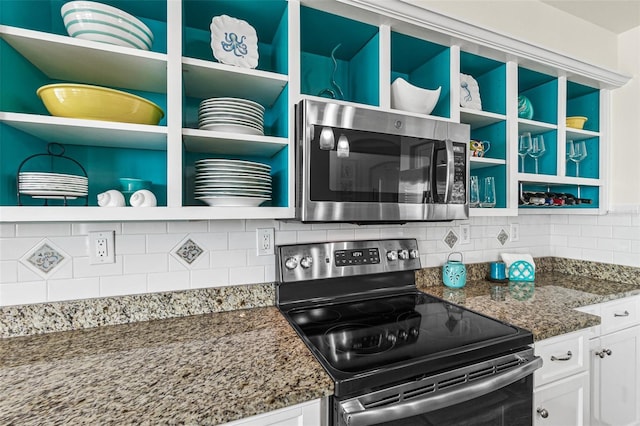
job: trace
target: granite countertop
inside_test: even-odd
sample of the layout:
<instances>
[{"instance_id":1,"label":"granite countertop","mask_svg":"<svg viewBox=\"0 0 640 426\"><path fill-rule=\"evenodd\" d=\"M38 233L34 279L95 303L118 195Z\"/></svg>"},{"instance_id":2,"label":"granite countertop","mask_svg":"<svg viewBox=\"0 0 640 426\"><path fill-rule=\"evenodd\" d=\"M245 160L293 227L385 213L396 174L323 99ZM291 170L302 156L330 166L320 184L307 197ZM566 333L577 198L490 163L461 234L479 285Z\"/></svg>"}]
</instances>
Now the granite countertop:
<instances>
[{"instance_id":1,"label":"granite countertop","mask_svg":"<svg viewBox=\"0 0 640 426\"><path fill-rule=\"evenodd\" d=\"M0 340L0 384L3 396L0 400L0 425L87 424L186 424L213 425L327 396L333 394L333 383L275 306L135 323Z\"/></svg>"},{"instance_id":2,"label":"granite countertop","mask_svg":"<svg viewBox=\"0 0 640 426\"><path fill-rule=\"evenodd\" d=\"M255 295L249 287L219 291L133 297L35 306L5 308L0 319L4 332L19 336L0 339L0 385L4 394L0 401L0 424L30 425L63 424L185 424L214 425L293 405L333 394L333 382L276 308L259 304L273 303L273 287L258 285ZM535 286L511 286L504 302L493 301L488 294L493 283L483 279L487 266L471 267L467 285L461 289L449 289L443 285L437 267L419 271L416 280L420 290L532 331L536 341L599 324L599 317L579 312L575 308L640 293L637 270L629 270L629 285L601 277L592 278L553 271L536 273ZM215 312L225 303L232 303L238 310ZM108 320L116 321L117 325L95 326ZM27 332L38 333L46 330L58 331L42 334L20 335ZM85 325L94 328L57 330ZM126 323L140 316L148 321ZM184 312L187 316L171 318Z\"/></svg>"},{"instance_id":3,"label":"granite countertop","mask_svg":"<svg viewBox=\"0 0 640 426\"><path fill-rule=\"evenodd\" d=\"M494 283L487 280L479 279L469 281L462 289L451 289L442 285L425 285L418 287L422 291L466 307L475 311L532 331L536 341L600 324L600 317L574 310L576 308L619 298L640 294L640 285L554 272L536 274L535 284L523 283ZM503 286L507 289L505 301L493 301L490 296L490 288L497 285Z\"/></svg>"}]
</instances>

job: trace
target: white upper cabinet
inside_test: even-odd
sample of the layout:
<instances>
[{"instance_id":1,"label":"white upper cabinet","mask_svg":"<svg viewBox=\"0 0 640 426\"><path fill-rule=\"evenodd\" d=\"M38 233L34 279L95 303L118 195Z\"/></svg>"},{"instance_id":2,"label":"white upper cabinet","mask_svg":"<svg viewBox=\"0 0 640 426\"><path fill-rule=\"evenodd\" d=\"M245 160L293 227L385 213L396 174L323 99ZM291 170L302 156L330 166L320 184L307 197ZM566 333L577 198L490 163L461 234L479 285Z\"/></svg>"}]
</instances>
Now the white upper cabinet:
<instances>
[{"instance_id":1,"label":"white upper cabinet","mask_svg":"<svg viewBox=\"0 0 640 426\"><path fill-rule=\"evenodd\" d=\"M607 124L609 89L623 84L624 76L591 66L576 67L572 60L553 54L538 61L524 60L528 45L494 35L485 41L473 26L440 17L402 1L314 1L152 0L148 1L108 0L103 2L136 17L153 32L154 40L149 51L68 36L61 14L62 0L0 1L0 62L2 81L0 100L0 221L104 221L251 218L293 218L295 213L294 106L302 97L333 97L336 101L392 110L390 83L400 77L421 88L441 91L430 117L437 120L463 122L471 125L471 136L485 151L470 159L472 176L496 178L497 204L493 209L472 208L471 215L513 215L523 212L600 212L606 198ZM78 83L100 86L135 94L159 106L164 114L158 125L52 116L36 94L38 87L54 83ZM156 208L99 207L97 195L120 186L119 177L148 180L159 204ZM59 173L88 176L88 196L72 196L46 185L35 192L18 188L19 172ZM242 185L227 176L225 182L206 180L223 169L196 167L215 159L257 162L268 166L270 176ZM518 206L526 192L571 193L575 199L591 200L591 204L559 207ZM530 155L525 158L525 169L519 169L518 138L524 131L545 138L546 150L538 159L538 172ZM210 107L200 110L202 102L212 98L234 98L230 115ZM518 96L529 97L535 111L531 118L518 118ZM583 141L588 154L579 162L568 157L569 140L578 147ZM568 128L564 120L569 116L588 116L584 129ZM257 115L238 104L237 99L259 104L265 111ZM212 18L218 17L214 28L227 35L212 37ZM254 191L268 200L255 199ZM220 206L228 202L244 206Z\"/></svg>"}]
</instances>

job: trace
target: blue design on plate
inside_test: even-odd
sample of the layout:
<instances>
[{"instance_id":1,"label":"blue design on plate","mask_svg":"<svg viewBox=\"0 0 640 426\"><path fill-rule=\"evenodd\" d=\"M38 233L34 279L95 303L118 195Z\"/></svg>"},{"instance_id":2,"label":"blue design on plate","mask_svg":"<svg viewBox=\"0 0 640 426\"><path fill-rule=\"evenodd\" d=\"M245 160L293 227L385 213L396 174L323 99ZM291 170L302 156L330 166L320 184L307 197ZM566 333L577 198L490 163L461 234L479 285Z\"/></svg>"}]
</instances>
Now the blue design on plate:
<instances>
[{"instance_id":1,"label":"blue design on plate","mask_svg":"<svg viewBox=\"0 0 640 426\"><path fill-rule=\"evenodd\" d=\"M534 112L533 107L530 100L524 96L518 96L518 117L526 119L532 119Z\"/></svg>"},{"instance_id":2,"label":"blue design on plate","mask_svg":"<svg viewBox=\"0 0 640 426\"><path fill-rule=\"evenodd\" d=\"M247 45L243 42L247 37L243 36L239 39L236 33L225 33L225 41L221 41L221 45L225 51L229 52L233 52L236 56L240 57L244 57L248 52Z\"/></svg>"}]
</instances>

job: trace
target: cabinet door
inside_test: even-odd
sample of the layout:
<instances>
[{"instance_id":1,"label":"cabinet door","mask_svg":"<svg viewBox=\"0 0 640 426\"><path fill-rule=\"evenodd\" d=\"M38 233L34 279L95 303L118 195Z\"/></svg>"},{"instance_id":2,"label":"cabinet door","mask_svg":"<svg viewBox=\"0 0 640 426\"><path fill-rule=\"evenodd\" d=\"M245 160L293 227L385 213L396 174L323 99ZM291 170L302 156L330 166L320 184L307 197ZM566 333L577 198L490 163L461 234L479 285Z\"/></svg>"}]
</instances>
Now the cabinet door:
<instances>
[{"instance_id":1,"label":"cabinet door","mask_svg":"<svg viewBox=\"0 0 640 426\"><path fill-rule=\"evenodd\" d=\"M581 426L585 424L585 419L589 419L588 404L588 398L589 376L587 371L579 374L563 379L554 382L548 385L535 388L534 393L534 425L539 426L555 425L560 426Z\"/></svg>"},{"instance_id":2,"label":"cabinet door","mask_svg":"<svg viewBox=\"0 0 640 426\"><path fill-rule=\"evenodd\" d=\"M322 399L315 400L257 415L225 424L225 426L317 426L324 425L322 412L324 404Z\"/></svg>"},{"instance_id":3,"label":"cabinet door","mask_svg":"<svg viewBox=\"0 0 640 426\"><path fill-rule=\"evenodd\" d=\"M592 403L593 425L637 425L640 421L640 326L636 326L618 332L602 336L597 344L592 346Z\"/></svg>"}]
</instances>

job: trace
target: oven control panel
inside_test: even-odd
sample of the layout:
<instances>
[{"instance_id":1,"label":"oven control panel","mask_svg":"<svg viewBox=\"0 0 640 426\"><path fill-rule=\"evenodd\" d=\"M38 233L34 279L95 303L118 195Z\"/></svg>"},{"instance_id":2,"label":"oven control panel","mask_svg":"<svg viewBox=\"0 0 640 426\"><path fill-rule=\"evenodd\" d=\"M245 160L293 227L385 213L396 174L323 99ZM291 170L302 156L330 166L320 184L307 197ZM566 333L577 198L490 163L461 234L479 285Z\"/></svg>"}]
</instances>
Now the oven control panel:
<instances>
[{"instance_id":1,"label":"oven control panel","mask_svg":"<svg viewBox=\"0 0 640 426\"><path fill-rule=\"evenodd\" d=\"M276 260L277 274L280 282L291 282L350 276L357 276L390 272L416 270L421 268L420 258L416 239L386 239L384 240L370 240L284 245L278 247L276 251Z\"/></svg>"},{"instance_id":2,"label":"oven control panel","mask_svg":"<svg viewBox=\"0 0 640 426\"><path fill-rule=\"evenodd\" d=\"M375 264L380 263L379 249L375 248L368 248L365 249L338 250L334 252L334 261L336 266L340 267L353 265Z\"/></svg>"}]
</instances>

